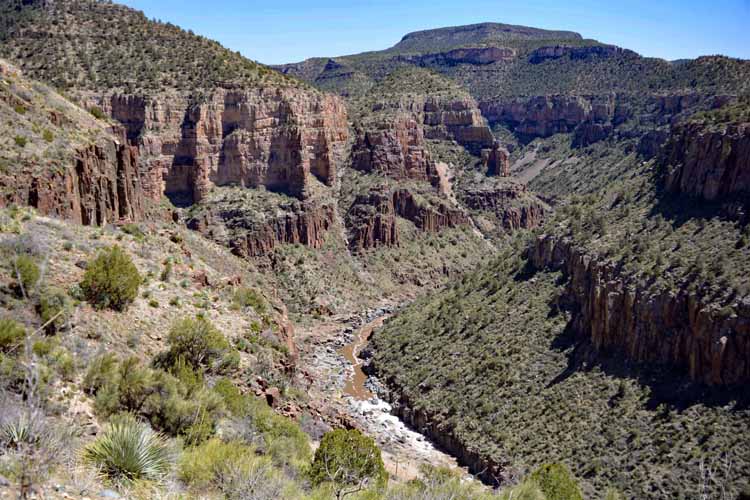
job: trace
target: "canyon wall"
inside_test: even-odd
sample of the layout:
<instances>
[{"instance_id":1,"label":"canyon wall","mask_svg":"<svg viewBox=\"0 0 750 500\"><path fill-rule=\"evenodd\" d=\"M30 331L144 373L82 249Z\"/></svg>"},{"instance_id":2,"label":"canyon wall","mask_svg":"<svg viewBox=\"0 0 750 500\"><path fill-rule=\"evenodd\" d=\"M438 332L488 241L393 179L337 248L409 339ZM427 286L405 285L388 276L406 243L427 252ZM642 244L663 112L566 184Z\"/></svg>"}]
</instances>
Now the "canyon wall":
<instances>
[{"instance_id":1,"label":"canyon wall","mask_svg":"<svg viewBox=\"0 0 750 500\"><path fill-rule=\"evenodd\" d=\"M247 258L265 256L271 253L280 244L300 244L319 249L324 243L326 234L335 221L335 206L312 201L302 203L300 202L278 208L271 216L263 216L251 207L242 208L235 206L227 206L220 203L209 203L202 207L200 212L187 220L188 227L221 244L230 248L236 255Z\"/></svg>"},{"instance_id":2,"label":"canyon wall","mask_svg":"<svg viewBox=\"0 0 750 500\"><path fill-rule=\"evenodd\" d=\"M711 128L701 123L690 122L673 127L669 138L661 152L659 161L665 168L665 187L667 191L701 198L711 201L722 201L728 198L740 198L745 201L750 201L750 123L727 124Z\"/></svg>"},{"instance_id":3,"label":"canyon wall","mask_svg":"<svg viewBox=\"0 0 750 500\"><path fill-rule=\"evenodd\" d=\"M70 165L57 167L49 166L19 175L9 174L0 174L0 184L3 188L0 198L0 206L17 205L34 207L41 214L68 219L80 224L99 225L121 221L137 221L143 217L144 207L137 166L137 150L107 137L90 146L84 146L76 150Z\"/></svg>"},{"instance_id":4,"label":"canyon wall","mask_svg":"<svg viewBox=\"0 0 750 500\"><path fill-rule=\"evenodd\" d=\"M653 292L639 287L620 274L614 264L598 261L575 247L569 241L543 236L537 239L529 250L529 259L536 268L561 269L569 276L564 298L574 305L572 328L578 336L590 342L597 350L624 354L632 361L673 365L684 370L692 380L712 385L746 384L750 379L750 302L747 298L740 304L735 313L727 316L718 305L703 302L700 296L686 290Z\"/></svg>"},{"instance_id":5,"label":"canyon wall","mask_svg":"<svg viewBox=\"0 0 750 500\"><path fill-rule=\"evenodd\" d=\"M528 191L527 186L521 183L508 181L501 184L489 184L470 187L464 190L460 195L461 202L471 209L494 213L504 229L511 231L522 229L533 229L541 225L549 208L545 203Z\"/></svg>"},{"instance_id":6,"label":"canyon wall","mask_svg":"<svg viewBox=\"0 0 750 500\"><path fill-rule=\"evenodd\" d=\"M359 251L384 246L399 245L400 238L397 222L397 216L413 223L421 232L436 233L446 228L454 227L469 223L467 215L460 209L451 205L446 200L427 200L413 193L408 189L402 188L392 190L384 189L374 190L365 195L358 196L346 215L346 224L350 235L349 242L352 250Z\"/></svg>"},{"instance_id":7,"label":"canyon wall","mask_svg":"<svg viewBox=\"0 0 750 500\"><path fill-rule=\"evenodd\" d=\"M345 107L341 99L314 91L288 87L247 88L216 88L203 94L165 93L147 97L116 94L86 95L81 98L87 107L97 106L125 126L129 140L138 146L141 154L140 171L145 193L157 201L163 194L184 196L190 202L200 201L214 185L260 186L303 198L313 177L330 186L335 181L337 167L343 161L348 137L348 125Z\"/></svg>"},{"instance_id":8,"label":"canyon wall","mask_svg":"<svg viewBox=\"0 0 750 500\"><path fill-rule=\"evenodd\" d=\"M600 129L610 131L613 123L617 121L623 110L617 108L615 94L603 96L583 96L553 95L537 96L526 98L496 99L480 103L480 109L490 123L501 123L507 125L515 132L524 138L548 137L554 134L572 132L582 125L591 125L590 129L581 134L581 143L590 138L597 138L602 135L596 130Z\"/></svg>"}]
</instances>

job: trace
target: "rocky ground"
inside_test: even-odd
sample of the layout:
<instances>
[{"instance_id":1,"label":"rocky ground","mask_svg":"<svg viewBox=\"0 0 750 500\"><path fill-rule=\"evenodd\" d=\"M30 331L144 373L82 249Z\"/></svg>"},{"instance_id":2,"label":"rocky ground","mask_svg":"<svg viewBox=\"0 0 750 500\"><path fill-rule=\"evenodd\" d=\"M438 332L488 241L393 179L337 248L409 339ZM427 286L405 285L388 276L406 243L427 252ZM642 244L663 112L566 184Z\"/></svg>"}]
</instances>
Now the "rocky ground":
<instances>
[{"instance_id":1,"label":"rocky ground","mask_svg":"<svg viewBox=\"0 0 750 500\"><path fill-rule=\"evenodd\" d=\"M428 464L460 469L455 458L438 449L421 434L410 428L392 413L391 405L377 396L382 390L377 380L371 378L366 381L367 390L376 395L367 400L360 400L345 392L346 380L352 376L352 365L341 353L341 348L357 339L359 330L382 321L383 316L390 316L397 307L394 303L385 303L378 307L348 317L335 317L321 324L309 326L298 332L301 346L300 359L311 377L311 384L308 393L311 399L311 405L331 410L348 426L357 427L375 439L383 452L383 458L387 469L392 476L401 480L409 480L418 476L420 465Z\"/></svg>"}]
</instances>

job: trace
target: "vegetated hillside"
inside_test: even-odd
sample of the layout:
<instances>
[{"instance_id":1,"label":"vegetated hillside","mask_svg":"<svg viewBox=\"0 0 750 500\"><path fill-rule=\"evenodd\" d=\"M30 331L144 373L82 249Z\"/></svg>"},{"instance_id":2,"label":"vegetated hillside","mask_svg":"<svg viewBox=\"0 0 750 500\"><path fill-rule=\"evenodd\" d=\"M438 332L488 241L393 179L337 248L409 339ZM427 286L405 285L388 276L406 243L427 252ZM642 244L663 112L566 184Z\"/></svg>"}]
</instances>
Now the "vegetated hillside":
<instances>
[{"instance_id":1,"label":"vegetated hillside","mask_svg":"<svg viewBox=\"0 0 750 500\"><path fill-rule=\"evenodd\" d=\"M514 476L549 459L565 462L582 479L587 496L594 497L594 491L613 486L630 498L690 497L703 490L717 496L723 490L735 496L744 486L750 464L747 433L743 430L748 417L747 402L740 391L701 396L700 389L693 393L671 369L653 365L637 366L618 355L588 358L567 326L571 319L561 295L567 280L560 271L530 271L518 248L504 251L489 264L440 293L416 302L375 335L373 366L380 380L387 384L401 416L473 466L488 481L512 481ZM715 474L711 479L704 477L709 467Z\"/></svg>"},{"instance_id":2,"label":"vegetated hillside","mask_svg":"<svg viewBox=\"0 0 750 500\"><path fill-rule=\"evenodd\" d=\"M566 135L535 141L559 162L531 183L558 194L556 211L534 237L522 241L481 270L435 296L419 301L393 320L374 338L374 368L407 420L425 430L492 481L510 478L515 471L540 464L543 453L551 453L597 489L611 484L632 498L688 497L705 487L715 495L725 487L733 496L743 489L749 463L747 435L738 429L748 417L746 384L750 374L750 283L748 279L748 148L746 124L726 120L744 116L744 99L715 111L694 116L692 121L674 124L662 152L647 162L635 150L635 144L606 142L571 152ZM711 463L718 475L706 482L705 472Z\"/></svg>"},{"instance_id":3,"label":"vegetated hillside","mask_svg":"<svg viewBox=\"0 0 750 500\"><path fill-rule=\"evenodd\" d=\"M558 94L597 95L612 93L632 94L662 92L736 92L738 88L747 88L747 77L750 70L746 61L718 56L705 57L679 64L641 56L629 50L584 39L579 34L491 24L482 24L423 31L406 35L402 41L390 49L328 59L318 58L299 63L279 66L280 71L336 91L336 82L341 82L342 88L356 76L358 81L379 81L395 69L404 65L427 67L442 73L465 87L480 101L501 101L511 98ZM347 86L344 94L349 95L358 89ZM359 91L365 92L369 86L361 84ZM348 69L344 72L331 70L335 67Z\"/></svg>"},{"instance_id":4,"label":"vegetated hillside","mask_svg":"<svg viewBox=\"0 0 750 500\"><path fill-rule=\"evenodd\" d=\"M212 41L171 24L148 19L142 12L114 3L96 0L73 1L67 0L50 2L42 0L31 1L3 0L0 4L0 55L16 62L29 76L49 83L60 89L92 90L117 89L128 93L170 89L193 91L212 88L221 84L251 86L264 85L299 86L302 82L295 82Z\"/></svg>"}]
</instances>

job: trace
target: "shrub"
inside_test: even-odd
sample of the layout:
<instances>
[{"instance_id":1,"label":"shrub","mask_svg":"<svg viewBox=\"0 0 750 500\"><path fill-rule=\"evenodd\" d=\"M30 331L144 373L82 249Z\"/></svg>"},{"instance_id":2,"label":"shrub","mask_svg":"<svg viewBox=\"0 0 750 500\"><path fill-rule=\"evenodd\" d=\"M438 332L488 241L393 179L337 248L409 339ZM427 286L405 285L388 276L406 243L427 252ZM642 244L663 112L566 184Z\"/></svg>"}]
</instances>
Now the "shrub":
<instances>
[{"instance_id":1,"label":"shrub","mask_svg":"<svg viewBox=\"0 0 750 500\"><path fill-rule=\"evenodd\" d=\"M310 469L310 477L314 485L318 485L329 482L336 484L337 498L341 498L347 494L359 491L365 487L370 481L379 487L385 487L388 477L383 464L381 453L373 439L364 435L359 430L350 430L338 429L324 434Z\"/></svg>"},{"instance_id":2,"label":"shrub","mask_svg":"<svg viewBox=\"0 0 750 500\"><path fill-rule=\"evenodd\" d=\"M49 333L53 333L65 329L69 322L72 306L71 300L65 291L57 288L50 288L43 293L40 298L39 310L43 324L46 324L51 321L47 328Z\"/></svg>"},{"instance_id":3,"label":"shrub","mask_svg":"<svg viewBox=\"0 0 750 500\"><path fill-rule=\"evenodd\" d=\"M118 364L117 357L112 353L106 353L94 359L88 369L83 381L83 390L90 395L94 395L101 388L107 385L114 385L117 377L117 368Z\"/></svg>"},{"instance_id":4,"label":"shrub","mask_svg":"<svg viewBox=\"0 0 750 500\"><path fill-rule=\"evenodd\" d=\"M15 143L17 146L22 148L26 146L28 142L28 138L21 136L15 136L14 139Z\"/></svg>"},{"instance_id":5,"label":"shrub","mask_svg":"<svg viewBox=\"0 0 750 500\"><path fill-rule=\"evenodd\" d=\"M104 119L106 116L102 109L96 106L92 106L89 110L92 115L96 118L100 120Z\"/></svg>"},{"instance_id":6,"label":"shrub","mask_svg":"<svg viewBox=\"0 0 750 500\"><path fill-rule=\"evenodd\" d=\"M226 338L210 321L202 317L196 319L186 318L175 323L170 330L167 341L169 347L168 351L160 354L156 361L157 365L168 370L176 365L180 357L194 369L220 372L225 357L231 355L233 350Z\"/></svg>"},{"instance_id":7,"label":"shrub","mask_svg":"<svg viewBox=\"0 0 750 500\"><path fill-rule=\"evenodd\" d=\"M561 464L554 463L543 465L531 475L531 480L537 484L545 496L547 500L583 500L578 484L567 468Z\"/></svg>"},{"instance_id":8,"label":"shrub","mask_svg":"<svg viewBox=\"0 0 750 500\"><path fill-rule=\"evenodd\" d=\"M248 458L254 453L252 448L237 442L230 442L226 443L214 438L191 450L184 453L180 462L178 475L182 481L191 486L199 488L205 488L218 485L221 480L221 476L227 472L231 467Z\"/></svg>"},{"instance_id":9,"label":"shrub","mask_svg":"<svg viewBox=\"0 0 750 500\"><path fill-rule=\"evenodd\" d=\"M129 484L137 480L158 480L163 478L171 471L175 457L171 447L164 437L154 432L146 423L140 422L131 414L123 414L115 417L108 425L101 436L84 450L84 457L87 462L98 468L105 477L118 484Z\"/></svg>"},{"instance_id":10,"label":"shrub","mask_svg":"<svg viewBox=\"0 0 750 500\"><path fill-rule=\"evenodd\" d=\"M4 318L0 320L0 351L7 353L15 350L23 344L26 333L25 329L15 321L11 319Z\"/></svg>"},{"instance_id":11,"label":"shrub","mask_svg":"<svg viewBox=\"0 0 750 500\"><path fill-rule=\"evenodd\" d=\"M46 129L43 133L43 139L48 143L49 143L53 142L54 138L54 136L52 132L50 130Z\"/></svg>"},{"instance_id":12,"label":"shrub","mask_svg":"<svg viewBox=\"0 0 750 500\"><path fill-rule=\"evenodd\" d=\"M115 310L122 311L136 298L141 281L141 277L131 259L118 245L100 253L88 266L80 286L85 298L97 309L109 308Z\"/></svg>"},{"instance_id":13,"label":"shrub","mask_svg":"<svg viewBox=\"0 0 750 500\"><path fill-rule=\"evenodd\" d=\"M26 294L36 286L40 278L40 270L33 258L27 255L19 255L14 261L14 276L19 282Z\"/></svg>"},{"instance_id":14,"label":"shrub","mask_svg":"<svg viewBox=\"0 0 750 500\"><path fill-rule=\"evenodd\" d=\"M267 311L266 303L262 296L255 290L247 287L241 287L235 291L233 299L234 306L239 309L243 309L249 307L253 309L258 314L263 314Z\"/></svg>"}]
</instances>

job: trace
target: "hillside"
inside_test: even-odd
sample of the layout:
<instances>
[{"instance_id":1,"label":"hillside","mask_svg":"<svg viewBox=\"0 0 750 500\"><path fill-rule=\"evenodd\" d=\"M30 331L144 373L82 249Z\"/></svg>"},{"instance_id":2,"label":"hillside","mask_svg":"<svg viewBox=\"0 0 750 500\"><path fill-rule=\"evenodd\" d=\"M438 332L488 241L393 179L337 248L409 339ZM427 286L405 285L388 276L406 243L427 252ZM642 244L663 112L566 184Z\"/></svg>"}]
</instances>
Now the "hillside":
<instances>
[{"instance_id":1,"label":"hillside","mask_svg":"<svg viewBox=\"0 0 750 500\"><path fill-rule=\"evenodd\" d=\"M44 0L25 1L3 0L0 4L0 56L13 60L29 76L49 83L62 90L89 90L116 89L129 93L173 89L193 92L222 85L256 86L260 85L295 86L302 85L223 47L218 43L170 24L147 19L142 12L114 3L94 0L49 2Z\"/></svg>"}]
</instances>

